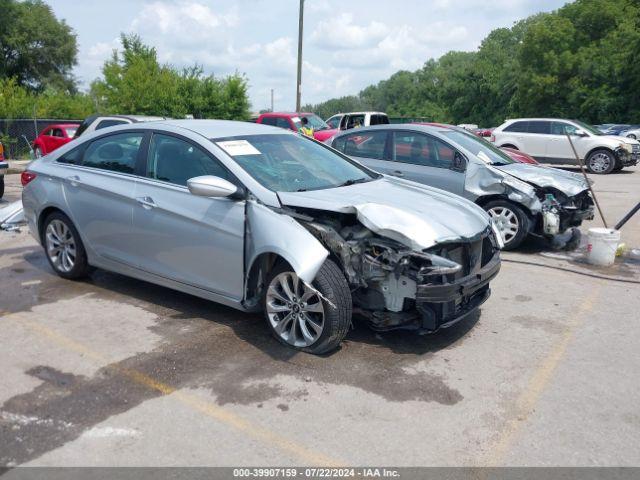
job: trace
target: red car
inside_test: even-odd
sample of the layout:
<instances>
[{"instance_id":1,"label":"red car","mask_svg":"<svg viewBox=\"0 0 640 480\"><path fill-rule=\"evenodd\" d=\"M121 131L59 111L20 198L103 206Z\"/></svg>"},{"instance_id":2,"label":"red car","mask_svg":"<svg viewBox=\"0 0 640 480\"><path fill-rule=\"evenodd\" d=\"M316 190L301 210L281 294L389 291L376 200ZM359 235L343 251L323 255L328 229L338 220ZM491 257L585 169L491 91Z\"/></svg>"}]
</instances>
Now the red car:
<instances>
[{"instance_id":1,"label":"red car","mask_svg":"<svg viewBox=\"0 0 640 480\"><path fill-rule=\"evenodd\" d=\"M302 126L301 118L307 118L309 127L313 128L314 132L314 138L319 141L324 141L336 134L340 130L330 128L322 119L313 113L305 112L270 112L262 114L257 118L256 123L275 126L295 131L297 132Z\"/></svg>"},{"instance_id":2,"label":"red car","mask_svg":"<svg viewBox=\"0 0 640 480\"><path fill-rule=\"evenodd\" d=\"M54 124L47 127L40 133L33 143L33 147L35 155L38 158L53 151L72 140L79 125L78 123L66 123L62 124Z\"/></svg>"},{"instance_id":3,"label":"red car","mask_svg":"<svg viewBox=\"0 0 640 480\"><path fill-rule=\"evenodd\" d=\"M511 148L500 148L504 153L508 155L511 159L519 163L534 164L539 164L534 158L527 154L519 150ZM414 122L417 124L427 125L455 129L460 129L462 128L453 125L437 123L435 122ZM480 133L488 133L491 137L491 129L477 129L482 132L471 132L482 138L486 137L488 135Z\"/></svg>"}]
</instances>

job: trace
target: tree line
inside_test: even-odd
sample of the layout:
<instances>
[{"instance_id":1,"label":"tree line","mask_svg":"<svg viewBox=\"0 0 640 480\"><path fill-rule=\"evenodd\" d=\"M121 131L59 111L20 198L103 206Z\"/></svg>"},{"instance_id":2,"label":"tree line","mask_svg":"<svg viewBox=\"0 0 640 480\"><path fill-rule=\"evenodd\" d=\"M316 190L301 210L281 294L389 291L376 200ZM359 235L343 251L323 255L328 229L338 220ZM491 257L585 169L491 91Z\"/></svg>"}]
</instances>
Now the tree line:
<instances>
[{"instance_id":1,"label":"tree line","mask_svg":"<svg viewBox=\"0 0 640 480\"><path fill-rule=\"evenodd\" d=\"M56 18L50 6L41 0L0 0L1 19L0 24L0 118L44 118L81 119L93 113L108 114L143 114L183 118L188 115L198 118L249 119L249 103L246 78L238 73L224 77L205 75L202 67L198 65L183 69L159 62L155 48L149 47L136 35L121 35L122 48L113 52L112 56L103 64L102 77L92 81L89 91L81 92L72 72L77 62L77 40L72 28L64 21Z\"/></svg>"},{"instance_id":2,"label":"tree line","mask_svg":"<svg viewBox=\"0 0 640 480\"><path fill-rule=\"evenodd\" d=\"M483 126L497 126L510 117L555 117L576 118L593 123L615 122L640 124L640 3L636 0L577 0L553 12L534 15L515 23L512 27L493 30L482 42L477 51L469 52L451 51L436 60L431 58L417 71L400 71L375 85L368 86L356 95L347 96L304 107L305 111L313 111L325 118L340 112L363 110L380 110L394 116L414 116L427 117L439 122L457 123L474 123Z\"/></svg>"}]
</instances>

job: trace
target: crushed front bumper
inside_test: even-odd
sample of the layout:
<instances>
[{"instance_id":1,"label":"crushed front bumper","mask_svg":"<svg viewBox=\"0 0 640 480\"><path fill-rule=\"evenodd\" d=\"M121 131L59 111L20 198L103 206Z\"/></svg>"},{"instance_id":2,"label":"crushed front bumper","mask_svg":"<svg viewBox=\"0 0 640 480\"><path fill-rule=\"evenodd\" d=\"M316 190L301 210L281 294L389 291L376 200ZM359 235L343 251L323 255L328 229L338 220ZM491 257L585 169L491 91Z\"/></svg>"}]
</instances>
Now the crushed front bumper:
<instances>
[{"instance_id":1,"label":"crushed front bumper","mask_svg":"<svg viewBox=\"0 0 640 480\"><path fill-rule=\"evenodd\" d=\"M638 164L638 160L640 159L640 145L633 145L633 149L631 153L622 148L618 148L615 152L616 158L620 163L622 167L634 166Z\"/></svg>"},{"instance_id":2,"label":"crushed front bumper","mask_svg":"<svg viewBox=\"0 0 640 480\"><path fill-rule=\"evenodd\" d=\"M497 275L500 269L500 255L496 252L492 259L482 267L463 277L437 284L421 284L417 286L415 302L415 307L408 311L397 312L381 311L370 311L359 309L353 311L368 317L370 328L376 331L387 331L399 329L412 330L422 334L433 333L441 329L449 327L470 315L489 298L490 294L489 282Z\"/></svg>"}]
</instances>

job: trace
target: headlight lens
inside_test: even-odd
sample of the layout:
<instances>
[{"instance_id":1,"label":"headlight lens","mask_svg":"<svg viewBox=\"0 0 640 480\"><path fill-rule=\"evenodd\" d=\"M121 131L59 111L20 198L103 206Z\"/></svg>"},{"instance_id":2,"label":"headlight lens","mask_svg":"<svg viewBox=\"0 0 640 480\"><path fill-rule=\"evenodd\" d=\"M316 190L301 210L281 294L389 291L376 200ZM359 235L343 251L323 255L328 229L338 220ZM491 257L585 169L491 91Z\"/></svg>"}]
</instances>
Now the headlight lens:
<instances>
[{"instance_id":1,"label":"headlight lens","mask_svg":"<svg viewBox=\"0 0 640 480\"><path fill-rule=\"evenodd\" d=\"M418 273L418 276L422 277L429 276L454 274L461 270L462 266L453 261L440 256L428 253L424 253L420 255L420 257L429 261L431 265L425 265L421 267Z\"/></svg>"},{"instance_id":2,"label":"headlight lens","mask_svg":"<svg viewBox=\"0 0 640 480\"><path fill-rule=\"evenodd\" d=\"M535 190L532 186L527 183L520 180L514 177L509 176L502 179L502 183L516 190L520 191L529 195L535 195Z\"/></svg>"}]
</instances>

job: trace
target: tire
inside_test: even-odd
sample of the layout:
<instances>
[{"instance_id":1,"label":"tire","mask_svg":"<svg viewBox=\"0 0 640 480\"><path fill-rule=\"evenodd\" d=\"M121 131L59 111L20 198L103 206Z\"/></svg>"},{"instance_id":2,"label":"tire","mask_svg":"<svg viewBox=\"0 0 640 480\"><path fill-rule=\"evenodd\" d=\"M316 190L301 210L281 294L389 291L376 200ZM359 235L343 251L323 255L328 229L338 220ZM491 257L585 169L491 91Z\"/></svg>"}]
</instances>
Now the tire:
<instances>
[{"instance_id":1,"label":"tire","mask_svg":"<svg viewBox=\"0 0 640 480\"><path fill-rule=\"evenodd\" d=\"M595 174L608 174L614 171L617 162L614 155L611 151L603 149L598 149L590 154L585 163L589 172Z\"/></svg>"},{"instance_id":2,"label":"tire","mask_svg":"<svg viewBox=\"0 0 640 480\"><path fill-rule=\"evenodd\" d=\"M4 175L0 175L0 199L2 198L4 194L5 186Z\"/></svg>"},{"instance_id":3,"label":"tire","mask_svg":"<svg viewBox=\"0 0 640 480\"><path fill-rule=\"evenodd\" d=\"M503 250L513 250L519 247L527 236L530 230L532 222L529 216L522 208L511 202L504 200L495 200L487 203L483 207L493 219L503 237L504 245Z\"/></svg>"},{"instance_id":4,"label":"tire","mask_svg":"<svg viewBox=\"0 0 640 480\"><path fill-rule=\"evenodd\" d=\"M621 171L624 167L622 163L620 162L616 162L616 164L613 170L613 172L617 172Z\"/></svg>"},{"instance_id":5,"label":"tire","mask_svg":"<svg viewBox=\"0 0 640 480\"><path fill-rule=\"evenodd\" d=\"M43 152L41 148L38 146L36 146L34 150L35 159L36 158L40 158L43 156Z\"/></svg>"},{"instance_id":6,"label":"tire","mask_svg":"<svg viewBox=\"0 0 640 480\"><path fill-rule=\"evenodd\" d=\"M291 348L314 354L321 354L329 352L337 348L345 337L351 324L352 310L352 300L350 290L346 279L340 268L332 260L326 260L313 281L313 286L321 295L317 294L300 280L290 266L284 262L280 263L270 272L263 298L263 308L268 326L277 340Z\"/></svg>"},{"instance_id":7,"label":"tire","mask_svg":"<svg viewBox=\"0 0 640 480\"><path fill-rule=\"evenodd\" d=\"M86 251L82 243L79 233L69 218L61 212L53 212L45 219L42 231L42 241L46 256L49 263L53 269L60 277L73 280L85 277L90 273L91 269L88 263L87 258Z\"/></svg>"}]
</instances>

